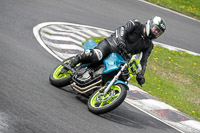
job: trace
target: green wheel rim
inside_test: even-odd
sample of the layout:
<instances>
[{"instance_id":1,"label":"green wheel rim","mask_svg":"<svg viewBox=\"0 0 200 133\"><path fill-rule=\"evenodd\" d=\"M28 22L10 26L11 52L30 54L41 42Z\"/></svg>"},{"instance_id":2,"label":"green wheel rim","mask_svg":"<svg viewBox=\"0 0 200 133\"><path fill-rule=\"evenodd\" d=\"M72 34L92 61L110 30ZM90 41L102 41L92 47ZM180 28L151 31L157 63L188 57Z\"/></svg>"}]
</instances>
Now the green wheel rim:
<instances>
[{"instance_id":1,"label":"green wheel rim","mask_svg":"<svg viewBox=\"0 0 200 133\"><path fill-rule=\"evenodd\" d=\"M64 66L61 65L57 67L53 74L53 78L55 79L59 79L64 78L68 76L73 72L69 70L64 73L60 74L60 73ZM63 63L66 63L70 61L71 60L68 60Z\"/></svg>"},{"instance_id":2,"label":"green wheel rim","mask_svg":"<svg viewBox=\"0 0 200 133\"><path fill-rule=\"evenodd\" d=\"M91 106L95 108L99 108L107 106L113 102L119 97L121 93L121 89L120 86L116 85L113 85L106 95L100 95L99 91L93 96L90 102Z\"/></svg>"}]
</instances>

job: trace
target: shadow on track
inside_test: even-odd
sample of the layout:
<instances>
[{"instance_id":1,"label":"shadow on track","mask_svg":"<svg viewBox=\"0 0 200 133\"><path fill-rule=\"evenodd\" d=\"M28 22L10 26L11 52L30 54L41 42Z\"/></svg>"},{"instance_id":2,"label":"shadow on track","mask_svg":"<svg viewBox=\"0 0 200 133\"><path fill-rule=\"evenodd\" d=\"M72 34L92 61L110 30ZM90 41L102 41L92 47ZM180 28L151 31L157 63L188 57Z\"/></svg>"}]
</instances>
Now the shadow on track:
<instances>
[{"instance_id":1,"label":"shadow on track","mask_svg":"<svg viewBox=\"0 0 200 133\"><path fill-rule=\"evenodd\" d=\"M102 114L99 116L110 121L126 126L135 128L140 129L148 127L152 127L158 129L167 131L167 129L172 128L168 126L146 114L145 114L137 109L131 106L125 102L124 103L114 110L110 112L105 114Z\"/></svg>"},{"instance_id":2,"label":"shadow on track","mask_svg":"<svg viewBox=\"0 0 200 133\"><path fill-rule=\"evenodd\" d=\"M124 103L112 111L107 113L98 115L100 117L109 121L111 121L115 123L129 127L140 129L143 129L148 126L149 127L151 127L166 131L168 130L166 129L172 128L168 126L146 114L145 114L137 109L130 105L125 102L122 102ZM62 88L58 88L65 91L68 93L74 94L76 99L83 103L83 104L87 105L88 100L89 99L81 95L77 94L77 92L73 91L71 87L66 87Z\"/></svg>"}]
</instances>

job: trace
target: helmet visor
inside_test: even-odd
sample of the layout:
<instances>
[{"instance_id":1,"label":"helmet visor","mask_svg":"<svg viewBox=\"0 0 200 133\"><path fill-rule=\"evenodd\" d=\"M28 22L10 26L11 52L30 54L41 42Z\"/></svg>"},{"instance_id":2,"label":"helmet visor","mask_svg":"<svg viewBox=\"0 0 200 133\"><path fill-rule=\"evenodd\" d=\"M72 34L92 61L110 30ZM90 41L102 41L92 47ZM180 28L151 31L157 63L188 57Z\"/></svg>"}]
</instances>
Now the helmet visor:
<instances>
[{"instance_id":1,"label":"helmet visor","mask_svg":"<svg viewBox=\"0 0 200 133\"><path fill-rule=\"evenodd\" d=\"M156 38L158 38L163 32L157 25L153 25L153 27L151 27L151 31Z\"/></svg>"}]
</instances>

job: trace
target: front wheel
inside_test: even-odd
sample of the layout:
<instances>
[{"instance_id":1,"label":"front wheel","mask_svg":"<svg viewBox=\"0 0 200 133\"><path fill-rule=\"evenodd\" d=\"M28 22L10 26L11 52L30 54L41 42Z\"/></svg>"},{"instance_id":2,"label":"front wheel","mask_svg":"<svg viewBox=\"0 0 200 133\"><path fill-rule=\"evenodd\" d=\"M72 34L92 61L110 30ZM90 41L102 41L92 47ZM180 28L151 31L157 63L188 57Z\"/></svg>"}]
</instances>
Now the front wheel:
<instances>
[{"instance_id":1,"label":"front wheel","mask_svg":"<svg viewBox=\"0 0 200 133\"><path fill-rule=\"evenodd\" d=\"M72 58L71 56L70 58L69 58L65 60L58 66L52 71L49 77L49 80L51 84L57 87L62 87L70 84L70 82L72 78L70 74L73 72L70 70L66 70L62 64L64 63L64 64L69 62Z\"/></svg>"},{"instance_id":2,"label":"front wheel","mask_svg":"<svg viewBox=\"0 0 200 133\"><path fill-rule=\"evenodd\" d=\"M126 98L127 90L127 86L123 84L115 84L117 85L112 85L110 89L107 93L108 94L104 95L97 90L97 91L93 93L91 97L89 98L88 103L88 107L89 111L95 114L102 114L110 111L114 109L120 105L124 100Z\"/></svg>"}]
</instances>

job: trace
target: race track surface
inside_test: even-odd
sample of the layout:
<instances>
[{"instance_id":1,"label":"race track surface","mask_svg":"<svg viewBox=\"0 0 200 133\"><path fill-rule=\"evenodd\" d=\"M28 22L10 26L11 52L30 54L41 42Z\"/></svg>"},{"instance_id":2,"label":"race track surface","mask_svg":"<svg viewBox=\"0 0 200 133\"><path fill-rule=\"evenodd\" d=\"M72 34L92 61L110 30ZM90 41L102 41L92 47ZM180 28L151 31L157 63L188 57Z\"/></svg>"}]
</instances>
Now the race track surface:
<instances>
[{"instance_id":1,"label":"race track surface","mask_svg":"<svg viewBox=\"0 0 200 133\"><path fill-rule=\"evenodd\" d=\"M100 133L104 132L115 133L134 133L138 132L145 133L174 133L178 131L145 114L124 102L122 105L113 111L103 115L98 116L89 112L86 105L87 100L83 98L75 96L71 91L70 87L66 87L66 90L59 89L49 84L48 77L51 70L60 62L43 49L38 43L33 35L33 27L38 24L44 22L67 22L90 25L107 29L113 30L120 25L124 24L128 19L136 18L144 22L151 16L156 15L162 16L166 19L167 25L167 33L157 41L169 44L196 52L200 52L199 43L199 32L196 27L200 26L198 22L162 10L135 0L112 0L108 1L104 0L61 0L57 1L53 0L33 0L1 0L0 9L0 98L0 132L11 133L78 133L82 132L89 133Z\"/></svg>"}]
</instances>

